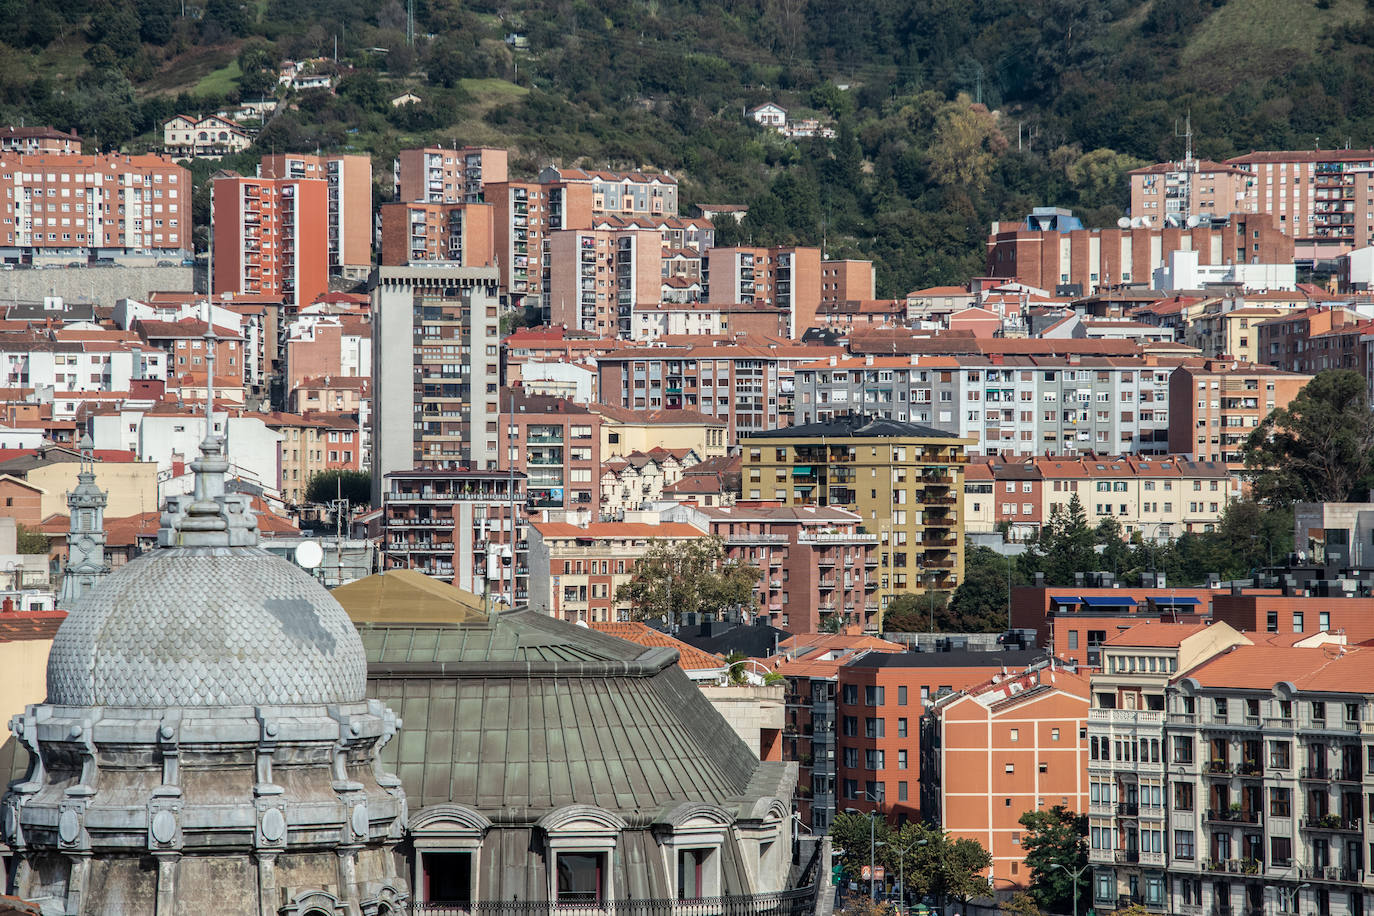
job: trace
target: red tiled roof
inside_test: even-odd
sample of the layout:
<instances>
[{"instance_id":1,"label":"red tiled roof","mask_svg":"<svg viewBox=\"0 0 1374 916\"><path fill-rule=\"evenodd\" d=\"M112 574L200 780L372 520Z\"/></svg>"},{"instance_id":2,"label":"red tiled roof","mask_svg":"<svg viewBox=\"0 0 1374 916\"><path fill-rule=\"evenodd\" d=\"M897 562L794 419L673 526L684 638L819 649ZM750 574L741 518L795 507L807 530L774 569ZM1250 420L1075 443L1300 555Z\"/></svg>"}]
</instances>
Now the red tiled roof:
<instances>
[{"instance_id":1,"label":"red tiled roof","mask_svg":"<svg viewBox=\"0 0 1374 916\"><path fill-rule=\"evenodd\" d=\"M1155 647L1159 648L1178 647L1183 640L1207 628L1205 624L1143 623L1130 627L1106 639L1105 645L1136 647Z\"/></svg>"},{"instance_id":2,"label":"red tiled roof","mask_svg":"<svg viewBox=\"0 0 1374 916\"><path fill-rule=\"evenodd\" d=\"M544 522L531 522L532 526L546 539L621 539L644 538L689 538L704 537L706 533L692 525L684 523L663 523L657 524L622 522L596 522L583 526L566 523Z\"/></svg>"},{"instance_id":3,"label":"red tiled roof","mask_svg":"<svg viewBox=\"0 0 1374 916\"><path fill-rule=\"evenodd\" d=\"M1194 668L1185 674L1204 686L1267 690L1280 682L1291 682L1298 690L1344 693L1374 693L1374 649L1331 645L1315 648L1280 647L1259 645L1237 647Z\"/></svg>"},{"instance_id":4,"label":"red tiled roof","mask_svg":"<svg viewBox=\"0 0 1374 916\"><path fill-rule=\"evenodd\" d=\"M0 612L0 642L12 642L46 640L53 638L58 628L67 615L65 610L36 611L10 610Z\"/></svg>"},{"instance_id":5,"label":"red tiled roof","mask_svg":"<svg viewBox=\"0 0 1374 916\"><path fill-rule=\"evenodd\" d=\"M708 671L726 667L724 660L719 656L706 652L658 631L641 622L593 622L588 625L593 629L640 645L652 647L665 647L677 649L679 653L678 666L688 671Z\"/></svg>"}]
</instances>

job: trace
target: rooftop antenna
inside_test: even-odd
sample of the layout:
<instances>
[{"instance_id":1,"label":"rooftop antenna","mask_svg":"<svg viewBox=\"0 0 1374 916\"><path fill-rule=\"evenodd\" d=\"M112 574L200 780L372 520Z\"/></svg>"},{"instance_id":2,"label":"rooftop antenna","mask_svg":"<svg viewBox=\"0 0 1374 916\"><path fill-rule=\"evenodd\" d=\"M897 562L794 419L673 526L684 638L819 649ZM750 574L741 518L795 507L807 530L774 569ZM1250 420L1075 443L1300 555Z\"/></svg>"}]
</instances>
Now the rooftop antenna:
<instances>
[{"instance_id":1,"label":"rooftop antenna","mask_svg":"<svg viewBox=\"0 0 1374 916\"><path fill-rule=\"evenodd\" d=\"M217 338L215 334L213 323L213 304L207 299L206 304L206 318L207 328L204 336L207 349L206 359L207 363L206 410L206 441L214 439L213 407L214 399L216 352Z\"/></svg>"}]
</instances>

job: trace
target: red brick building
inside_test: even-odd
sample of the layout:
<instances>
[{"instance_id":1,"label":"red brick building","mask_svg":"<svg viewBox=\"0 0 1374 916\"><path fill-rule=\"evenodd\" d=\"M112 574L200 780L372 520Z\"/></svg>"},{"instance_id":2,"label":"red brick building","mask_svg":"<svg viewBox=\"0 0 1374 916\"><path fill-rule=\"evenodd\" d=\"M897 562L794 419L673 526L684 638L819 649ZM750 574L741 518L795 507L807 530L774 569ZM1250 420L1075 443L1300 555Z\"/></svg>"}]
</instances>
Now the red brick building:
<instances>
[{"instance_id":1,"label":"red brick building","mask_svg":"<svg viewBox=\"0 0 1374 916\"><path fill-rule=\"evenodd\" d=\"M837 673L836 738L836 810L879 811L893 821L914 820L923 816L920 805L921 758L920 721L936 698L986 682L1006 669L1022 668L1044 656L1036 651L975 652L958 650L944 652L866 653L842 665Z\"/></svg>"},{"instance_id":2,"label":"red brick building","mask_svg":"<svg viewBox=\"0 0 1374 916\"><path fill-rule=\"evenodd\" d=\"M499 423L503 432L498 447L498 468L509 468L512 464L526 475L526 499L530 509L559 508L580 508L599 513L601 468L601 416L569 400L508 388L501 391Z\"/></svg>"},{"instance_id":3,"label":"red brick building","mask_svg":"<svg viewBox=\"0 0 1374 916\"><path fill-rule=\"evenodd\" d=\"M320 295L327 292L330 263L329 230L329 182L323 177L263 178L224 171L212 177L211 220L215 244L212 283L212 292L217 295L225 292L258 296L280 296L286 305L298 307L310 304Z\"/></svg>"}]
</instances>

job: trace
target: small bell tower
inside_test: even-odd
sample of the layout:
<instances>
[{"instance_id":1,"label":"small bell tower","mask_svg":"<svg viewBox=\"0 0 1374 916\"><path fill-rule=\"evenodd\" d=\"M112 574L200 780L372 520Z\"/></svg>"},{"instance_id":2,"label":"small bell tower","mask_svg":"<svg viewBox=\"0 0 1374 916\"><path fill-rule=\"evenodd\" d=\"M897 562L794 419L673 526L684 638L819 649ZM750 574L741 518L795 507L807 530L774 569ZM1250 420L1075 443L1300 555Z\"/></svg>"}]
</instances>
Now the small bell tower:
<instances>
[{"instance_id":1,"label":"small bell tower","mask_svg":"<svg viewBox=\"0 0 1374 916\"><path fill-rule=\"evenodd\" d=\"M107 503L107 494L95 485L93 444L88 434L81 442L81 463L77 485L67 496L70 520L67 541L67 562L59 594L59 605L69 607L92 589L99 578L109 573L110 569L105 560L106 534L104 528L104 513Z\"/></svg>"}]
</instances>

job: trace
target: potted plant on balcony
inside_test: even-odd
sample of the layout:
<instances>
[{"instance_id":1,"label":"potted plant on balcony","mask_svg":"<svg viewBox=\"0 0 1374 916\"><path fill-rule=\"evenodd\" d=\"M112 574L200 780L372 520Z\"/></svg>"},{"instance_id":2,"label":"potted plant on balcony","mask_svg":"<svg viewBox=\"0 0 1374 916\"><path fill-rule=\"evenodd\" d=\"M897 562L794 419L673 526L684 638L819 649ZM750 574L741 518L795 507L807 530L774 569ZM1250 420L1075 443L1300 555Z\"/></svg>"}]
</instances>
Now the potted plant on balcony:
<instances>
[{"instance_id":1,"label":"potted plant on balcony","mask_svg":"<svg viewBox=\"0 0 1374 916\"><path fill-rule=\"evenodd\" d=\"M1342 821L1339 815L1333 813L1329 813L1320 816L1317 821L1318 827L1333 829L1339 829L1342 825Z\"/></svg>"},{"instance_id":2,"label":"potted plant on balcony","mask_svg":"<svg viewBox=\"0 0 1374 916\"><path fill-rule=\"evenodd\" d=\"M1209 762L1209 766L1208 768L1210 773L1225 773L1228 771L1229 767L1226 761L1222 759L1214 759Z\"/></svg>"},{"instance_id":3,"label":"potted plant on balcony","mask_svg":"<svg viewBox=\"0 0 1374 916\"><path fill-rule=\"evenodd\" d=\"M1238 802L1232 802L1227 809L1228 816L1227 820L1238 821L1243 820L1243 806Z\"/></svg>"}]
</instances>

